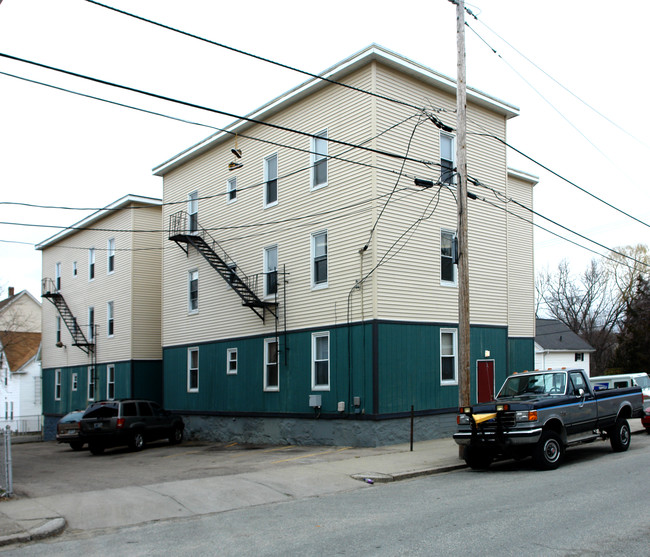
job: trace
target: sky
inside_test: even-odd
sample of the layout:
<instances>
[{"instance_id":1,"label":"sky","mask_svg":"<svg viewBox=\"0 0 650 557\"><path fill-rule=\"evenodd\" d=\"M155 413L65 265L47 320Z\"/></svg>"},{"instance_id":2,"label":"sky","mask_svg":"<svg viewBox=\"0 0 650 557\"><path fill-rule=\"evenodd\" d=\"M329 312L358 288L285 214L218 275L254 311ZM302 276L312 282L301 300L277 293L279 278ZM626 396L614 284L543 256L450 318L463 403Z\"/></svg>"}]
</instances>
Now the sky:
<instances>
[{"instance_id":1,"label":"sky","mask_svg":"<svg viewBox=\"0 0 650 557\"><path fill-rule=\"evenodd\" d=\"M576 273L584 269L592 259L618 246L650 243L650 208L646 162L650 157L650 113L647 109L650 1L638 0L622 3L600 0L474 0L465 4L479 19L466 19L467 84L520 108L520 115L508 122L507 141L530 158L508 151L508 165L539 177L534 193L534 211L604 246L595 245L537 217L535 222L598 252L591 252L535 228L535 263L537 271L554 268L565 258ZM0 290L10 286L40 296L41 254L33 246L88 215L91 211L25 207L7 202L82 208L103 207L127 194L162 197L162 178L153 176L151 169L211 134L211 129L120 107L25 81L32 80L212 126L226 126L232 119L120 91L0 56ZM0 53L67 70L243 116L307 79L304 75L138 21L84 0L0 0ZM399 2L333 0L317 4L299 1L227 3L210 0L105 0L107 4L172 27L316 74L374 42L455 79L456 75L456 8L447 0L406 0ZM534 163L532 159L636 219L609 207Z\"/></svg>"}]
</instances>

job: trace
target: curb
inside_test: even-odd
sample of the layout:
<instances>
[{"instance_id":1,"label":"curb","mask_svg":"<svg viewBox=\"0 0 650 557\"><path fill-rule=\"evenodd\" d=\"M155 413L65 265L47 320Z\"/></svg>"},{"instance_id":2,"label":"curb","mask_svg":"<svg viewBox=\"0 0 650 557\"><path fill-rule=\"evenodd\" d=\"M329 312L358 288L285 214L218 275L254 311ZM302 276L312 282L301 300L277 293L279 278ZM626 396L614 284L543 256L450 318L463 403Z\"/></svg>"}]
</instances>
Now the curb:
<instances>
[{"instance_id":1,"label":"curb","mask_svg":"<svg viewBox=\"0 0 650 557\"><path fill-rule=\"evenodd\" d=\"M26 542L39 540L60 534L66 528L66 522L64 518L60 517L58 518L48 519L45 523L22 532L3 536L0 536L0 546L3 546L16 543L26 543Z\"/></svg>"},{"instance_id":2,"label":"curb","mask_svg":"<svg viewBox=\"0 0 650 557\"><path fill-rule=\"evenodd\" d=\"M439 467L435 468L418 470L394 474L388 474L372 472L352 474L350 477L356 480L365 482L370 484L375 483L386 483L411 479L417 477L427 476L456 470L468 467L465 463L457 464Z\"/></svg>"}]
</instances>

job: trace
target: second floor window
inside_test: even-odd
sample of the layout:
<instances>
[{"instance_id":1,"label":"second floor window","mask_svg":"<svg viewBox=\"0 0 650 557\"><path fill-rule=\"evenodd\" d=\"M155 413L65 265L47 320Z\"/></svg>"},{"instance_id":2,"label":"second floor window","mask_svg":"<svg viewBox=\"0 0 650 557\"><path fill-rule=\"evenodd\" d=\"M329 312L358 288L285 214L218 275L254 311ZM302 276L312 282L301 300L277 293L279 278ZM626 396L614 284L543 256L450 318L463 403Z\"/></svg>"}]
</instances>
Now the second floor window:
<instances>
[{"instance_id":1,"label":"second floor window","mask_svg":"<svg viewBox=\"0 0 650 557\"><path fill-rule=\"evenodd\" d=\"M107 335L111 338L114 334L114 303L115 302L111 301L107 303Z\"/></svg>"},{"instance_id":2,"label":"second floor window","mask_svg":"<svg viewBox=\"0 0 650 557\"><path fill-rule=\"evenodd\" d=\"M198 270L194 270L189 272L188 281L188 310L190 313L198 311Z\"/></svg>"},{"instance_id":3,"label":"second floor window","mask_svg":"<svg viewBox=\"0 0 650 557\"><path fill-rule=\"evenodd\" d=\"M94 340L95 317L94 307L88 307L88 340L93 343Z\"/></svg>"},{"instance_id":4,"label":"second floor window","mask_svg":"<svg viewBox=\"0 0 650 557\"><path fill-rule=\"evenodd\" d=\"M441 283L445 283L451 285L456 283L456 269L454 249L455 241L455 232L442 230L441 233L441 272L440 277Z\"/></svg>"},{"instance_id":5,"label":"second floor window","mask_svg":"<svg viewBox=\"0 0 650 557\"><path fill-rule=\"evenodd\" d=\"M58 344L62 342L61 318L60 316L56 316L55 327L56 325L56 341L54 341Z\"/></svg>"},{"instance_id":6,"label":"second floor window","mask_svg":"<svg viewBox=\"0 0 650 557\"><path fill-rule=\"evenodd\" d=\"M278 255L277 246L273 246L264 249L264 296L272 296L277 294L278 279L277 275Z\"/></svg>"},{"instance_id":7,"label":"second floor window","mask_svg":"<svg viewBox=\"0 0 650 557\"><path fill-rule=\"evenodd\" d=\"M95 250L94 248L90 248L88 253L89 269L88 268L89 275L88 273L89 280L93 280L95 277Z\"/></svg>"},{"instance_id":8,"label":"second floor window","mask_svg":"<svg viewBox=\"0 0 650 557\"><path fill-rule=\"evenodd\" d=\"M311 177L311 185L312 189L326 186L328 181L328 151L327 130L324 130L311 139L311 160L312 164Z\"/></svg>"},{"instance_id":9,"label":"second floor window","mask_svg":"<svg viewBox=\"0 0 650 557\"><path fill-rule=\"evenodd\" d=\"M323 287L327 286L328 280L327 231L323 231L313 234L312 235L312 244L311 248L312 256L312 287Z\"/></svg>"},{"instance_id":10,"label":"second floor window","mask_svg":"<svg viewBox=\"0 0 650 557\"><path fill-rule=\"evenodd\" d=\"M107 270L108 274L113 273L115 269L115 240L116 239L112 238L108 240L107 251Z\"/></svg>"},{"instance_id":11,"label":"second floor window","mask_svg":"<svg viewBox=\"0 0 650 557\"><path fill-rule=\"evenodd\" d=\"M274 154L264 159L264 179L265 183L264 194L264 206L267 207L277 204L278 200L278 158L277 154Z\"/></svg>"},{"instance_id":12,"label":"second floor window","mask_svg":"<svg viewBox=\"0 0 650 557\"><path fill-rule=\"evenodd\" d=\"M235 176L227 180L227 201L230 202L236 201L237 197L237 181Z\"/></svg>"},{"instance_id":13,"label":"second floor window","mask_svg":"<svg viewBox=\"0 0 650 557\"><path fill-rule=\"evenodd\" d=\"M191 234L198 230L198 191L194 191L188 195L188 230Z\"/></svg>"}]
</instances>

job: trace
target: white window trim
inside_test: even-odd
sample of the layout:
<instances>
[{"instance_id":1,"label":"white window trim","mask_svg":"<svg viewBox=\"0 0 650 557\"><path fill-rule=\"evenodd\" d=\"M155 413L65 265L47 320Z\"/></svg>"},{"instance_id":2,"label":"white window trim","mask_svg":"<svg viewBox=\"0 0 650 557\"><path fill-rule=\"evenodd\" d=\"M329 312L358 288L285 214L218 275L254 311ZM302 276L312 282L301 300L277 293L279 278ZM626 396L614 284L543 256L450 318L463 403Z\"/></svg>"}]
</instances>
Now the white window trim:
<instances>
[{"instance_id":1,"label":"white window trim","mask_svg":"<svg viewBox=\"0 0 650 557\"><path fill-rule=\"evenodd\" d=\"M62 383L62 369L56 369L55 372L54 398L55 401L61 401Z\"/></svg>"},{"instance_id":2,"label":"white window trim","mask_svg":"<svg viewBox=\"0 0 650 557\"><path fill-rule=\"evenodd\" d=\"M279 276L277 273L278 269L279 253L279 249L277 244L263 248L263 298L266 300L271 299L275 299L277 292L279 288ZM268 251L274 249L275 249L276 255L276 293L267 294L267 274L272 271L268 271Z\"/></svg>"},{"instance_id":3,"label":"white window trim","mask_svg":"<svg viewBox=\"0 0 650 557\"><path fill-rule=\"evenodd\" d=\"M311 375L311 386L313 391L330 391L331 381L331 368L330 337L329 332L320 332L318 333L312 333L312 355L311 360L312 364L311 366L312 370ZM327 385L316 385L316 343L318 338L322 338L327 337L327 352L328 356L327 363Z\"/></svg>"},{"instance_id":4,"label":"white window trim","mask_svg":"<svg viewBox=\"0 0 650 557\"><path fill-rule=\"evenodd\" d=\"M89 282L94 281L96 276L96 260L95 247L89 248L88 255L88 278ZM92 271L92 278L91 275L91 269Z\"/></svg>"},{"instance_id":5,"label":"white window trim","mask_svg":"<svg viewBox=\"0 0 650 557\"><path fill-rule=\"evenodd\" d=\"M187 294L187 304L188 314L197 314L199 311L198 283L199 277L199 273L198 269L193 269L188 271ZM191 292L192 274L196 272L197 290L197 306L194 310L191 305Z\"/></svg>"},{"instance_id":6,"label":"white window trim","mask_svg":"<svg viewBox=\"0 0 650 557\"><path fill-rule=\"evenodd\" d=\"M94 374L95 376L94 366L88 366L87 371L88 369L87 378L88 379L87 386L87 401L94 401L96 394L96 384ZM93 387L93 397L90 396L90 390L91 384Z\"/></svg>"},{"instance_id":7,"label":"white window trim","mask_svg":"<svg viewBox=\"0 0 650 557\"><path fill-rule=\"evenodd\" d=\"M62 342L62 321L61 317L58 315L56 316L55 317L55 338L57 343Z\"/></svg>"},{"instance_id":8,"label":"white window trim","mask_svg":"<svg viewBox=\"0 0 650 557\"><path fill-rule=\"evenodd\" d=\"M440 360L439 364L440 374L440 385L458 385L458 333L457 329L447 328L441 328L440 331L439 342ZM443 333L448 333L453 334L454 367L454 380L443 380L442 375L443 366L442 363L443 359L442 348L442 337Z\"/></svg>"},{"instance_id":9,"label":"white window trim","mask_svg":"<svg viewBox=\"0 0 650 557\"><path fill-rule=\"evenodd\" d=\"M458 287L458 274L457 263L453 263L453 240L456 236L456 231L454 230L442 228L440 231L439 242L439 251L438 249L439 257L440 272L439 275L440 285L446 287ZM442 266L441 262L442 256L442 237L443 233L452 235L452 255L453 281L443 280L442 275Z\"/></svg>"},{"instance_id":10,"label":"white window trim","mask_svg":"<svg viewBox=\"0 0 650 557\"><path fill-rule=\"evenodd\" d=\"M114 312L115 310L113 301L108 301L107 304L107 324L106 322L107 330L107 338L113 338L115 335L115 319ZM110 328L111 330L110 324L112 320L113 333L110 333Z\"/></svg>"},{"instance_id":11,"label":"white window trim","mask_svg":"<svg viewBox=\"0 0 650 557\"><path fill-rule=\"evenodd\" d=\"M115 366L112 364L107 365L106 380L106 400L115 400ZM110 387L111 383L113 387L113 397L110 396ZM111 369L112 371L113 380L111 382Z\"/></svg>"},{"instance_id":12,"label":"white window trim","mask_svg":"<svg viewBox=\"0 0 650 557\"><path fill-rule=\"evenodd\" d=\"M199 392L200 380L200 363L199 356L200 356L198 347L192 347L187 349L187 392L191 393L195 393ZM196 352L197 356L196 379L196 387L192 388L191 386L191 363L192 359L191 354Z\"/></svg>"},{"instance_id":13,"label":"white window trim","mask_svg":"<svg viewBox=\"0 0 650 557\"><path fill-rule=\"evenodd\" d=\"M440 159L442 162L442 137L447 137L451 139L452 169L456 166L456 139L455 135L451 134L441 131L439 143L440 147ZM451 182L444 182L450 184L457 184L456 175L454 174L452 178ZM449 160L448 158L444 160Z\"/></svg>"},{"instance_id":14,"label":"white window trim","mask_svg":"<svg viewBox=\"0 0 650 557\"><path fill-rule=\"evenodd\" d=\"M227 179L226 188L226 200L228 204L233 203L237 201L237 180L236 176ZM231 194L233 191L235 195L234 198L231 198ZM231 186L234 185L234 187Z\"/></svg>"},{"instance_id":15,"label":"white window trim","mask_svg":"<svg viewBox=\"0 0 650 557\"><path fill-rule=\"evenodd\" d=\"M226 375L236 375L238 371L238 350L235 346L235 348L227 348L226 369ZM230 365L231 361L235 361L235 369L231 371ZM234 358L231 357L234 355Z\"/></svg>"},{"instance_id":16,"label":"white window trim","mask_svg":"<svg viewBox=\"0 0 650 557\"><path fill-rule=\"evenodd\" d=\"M279 157L277 152L264 156L263 162L264 192L264 208L269 208L277 205L279 198ZM276 159L276 200L269 203L267 197L267 182L269 181L268 176L267 161L275 156Z\"/></svg>"},{"instance_id":17,"label":"white window trim","mask_svg":"<svg viewBox=\"0 0 650 557\"><path fill-rule=\"evenodd\" d=\"M61 288L62 279L61 274L61 264L62 263L59 262L55 263L55 283L56 291L58 292Z\"/></svg>"},{"instance_id":18,"label":"white window trim","mask_svg":"<svg viewBox=\"0 0 650 557\"><path fill-rule=\"evenodd\" d=\"M115 238L109 238L107 241L107 274L110 275L115 272ZM110 269L110 264L111 256L113 259L113 270Z\"/></svg>"},{"instance_id":19,"label":"white window trim","mask_svg":"<svg viewBox=\"0 0 650 557\"><path fill-rule=\"evenodd\" d=\"M71 391L75 393L78 389L78 372L77 374L76 372L71 374Z\"/></svg>"},{"instance_id":20,"label":"white window trim","mask_svg":"<svg viewBox=\"0 0 650 557\"><path fill-rule=\"evenodd\" d=\"M315 240L316 236L323 234L327 235L327 244L329 244L329 236L327 230L321 230L311 234L310 261L311 287L312 290L318 290L328 288L329 284L329 250L326 258L327 266L327 279L325 282L316 284L315 280L315 274L314 269L315 265Z\"/></svg>"},{"instance_id":21,"label":"white window trim","mask_svg":"<svg viewBox=\"0 0 650 557\"><path fill-rule=\"evenodd\" d=\"M264 392L279 392L280 378L280 367L279 356L280 350L279 341L278 337L273 337L264 339L264 365L263 374ZM277 386L268 386L268 380L267 367L268 363L269 363L267 359L268 355L268 345L273 342L277 343L276 359L277 373L277 378L278 382Z\"/></svg>"},{"instance_id":22,"label":"white window trim","mask_svg":"<svg viewBox=\"0 0 650 557\"><path fill-rule=\"evenodd\" d=\"M95 309L93 305L88 308L88 340L93 343L95 339ZM92 319L90 318L92 314Z\"/></svg>"},{"instance_id":23,"label":"white window trim","mask_svg":"<svg viewBox=\"0 0 650 557\"><path fill-rule=\"evenodd\" d=\"M72 277L75 278L78 276L78 266L77 261L73 261L72 264Z\"/></svg>"},{"instance_id":24,"label":"white window trim","mask_svg":"<svg viewBox=\"0 0 650 557\"><path fill-rule=\"evenodd\" d=\"M325 141L326 149L326 154L321 158L324 158L326 162L327 174L327 180L321 184L315 185L315 173L314 171L316 162L321 159L317 159L316 148L316 137L311 137L310 178L310 186L311 192L322 188L327 187L329 179L329 142ZM327 139L329 130L325 129L313 135Z\"/></svg>"}]
</instances>

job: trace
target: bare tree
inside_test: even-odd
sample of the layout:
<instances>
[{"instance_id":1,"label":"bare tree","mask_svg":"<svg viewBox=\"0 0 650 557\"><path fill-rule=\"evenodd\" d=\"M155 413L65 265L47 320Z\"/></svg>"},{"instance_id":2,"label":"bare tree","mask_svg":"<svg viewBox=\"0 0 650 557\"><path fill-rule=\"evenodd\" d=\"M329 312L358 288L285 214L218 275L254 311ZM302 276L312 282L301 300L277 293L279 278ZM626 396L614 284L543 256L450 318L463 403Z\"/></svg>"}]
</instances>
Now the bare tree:
<instances>
[{"instance_id":1,"label":"bare tree","mask_svg":"<svg viewBox=\"0 0 650 557\"><path fill-rule=\"evenodd\" d=\"M640 280L647 280L650 276L650 253L647 245L642 244L638 244L634 246L624 246L615 248L615 251L610 252L609 257L604 263L608 271L611 281L625 303L629 304L634 296L636 288Z\"/></svg>"},{"instance_id":2,"label":"bare tree","mask_svg":"<svg viewBox=\"0 0 650 557\"><path fill-rule=\"evenodd\" d=\"M571 330L591 345L596 351L592 357L592 371L597 374L605 370L613 354L616 344L616 333L625 308L624 297L612 286L611 275L602 263L593 259L585 271L576 277L572 275L568 261L564 260L559 264L556 274L547 270L539 275L536 282L538 301L538 309L545 309L548 314L564 323Z\"/></svg>"}]
</instances>

